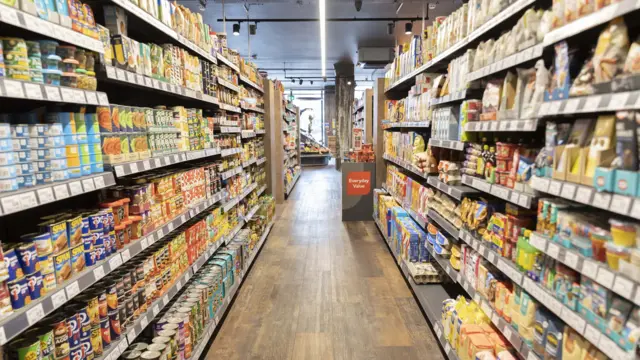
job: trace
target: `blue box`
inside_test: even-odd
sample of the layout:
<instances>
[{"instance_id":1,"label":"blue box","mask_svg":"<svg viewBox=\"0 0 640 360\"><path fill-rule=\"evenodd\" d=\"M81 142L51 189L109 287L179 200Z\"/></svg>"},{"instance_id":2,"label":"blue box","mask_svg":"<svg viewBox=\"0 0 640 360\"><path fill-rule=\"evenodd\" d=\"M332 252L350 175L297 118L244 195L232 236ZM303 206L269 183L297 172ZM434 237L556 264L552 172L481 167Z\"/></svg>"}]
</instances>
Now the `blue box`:
<instances>
[{"instance_id":1,"label":"blue box","mask_svg":"<svg viewBox=\"0 0 640 360\"><path fill-rule=\"evenodd\" d=\"M636 196L638 193L638 172L626 170L617 169L615 171L614 180L615 178L613 192L618 194L630 196Z\"/></svg>"},{"instance_id":2,"label":"blue box","mask_svg":"<svg viewBox=\"0 0 640 360\"><path fill-rule=\"evenodd\" d=\"M613 192L615 185L614 187L616 169L607 168L603 167L597 167L594 174L593 182L593 186L597 191L602 192Z\"/></svg>"}]
</instances>

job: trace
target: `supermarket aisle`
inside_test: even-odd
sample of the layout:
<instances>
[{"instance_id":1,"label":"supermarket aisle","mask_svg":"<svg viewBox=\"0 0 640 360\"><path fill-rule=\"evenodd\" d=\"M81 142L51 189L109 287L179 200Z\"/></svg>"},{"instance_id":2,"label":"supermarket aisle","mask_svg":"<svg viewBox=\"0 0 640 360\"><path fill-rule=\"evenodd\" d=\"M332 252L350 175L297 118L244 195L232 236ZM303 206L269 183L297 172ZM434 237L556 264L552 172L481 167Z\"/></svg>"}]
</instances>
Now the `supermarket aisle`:
<instances>
[{"instance_id":1,"label":"supermarket aisle","mask_svg":"<svg viewBox=\"0 0 640 360\"><path fill-rule=\"evenodd\" d=\"M342 223L340 219L340 174L332 167L320 168L306 168L273 229L207 355L207 359L323 359L412 359L427 358L436 360L443 359L434 337L378 232L373 222Z\"/></svg>"}]
</instances>

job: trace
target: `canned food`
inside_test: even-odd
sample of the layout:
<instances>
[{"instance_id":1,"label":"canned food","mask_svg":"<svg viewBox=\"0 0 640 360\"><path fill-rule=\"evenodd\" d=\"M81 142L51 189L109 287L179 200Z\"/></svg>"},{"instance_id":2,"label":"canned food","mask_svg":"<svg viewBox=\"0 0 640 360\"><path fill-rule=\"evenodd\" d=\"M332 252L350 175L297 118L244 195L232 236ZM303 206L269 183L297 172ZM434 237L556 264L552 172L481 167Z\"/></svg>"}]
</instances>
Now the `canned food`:
<instances>
[{"instance_id":1,"label":"canned food","mask_svg":"<svg viewBox=\"0 0 640 360\"><path fill-rule=\"evenodd\" d=\"M99 261L104 260L106 257L106 253L104 245L96 245L95 244L94 249L96 256L96 260Z\"/></svg>"},{"instance_id":2,"label":"canned food","mask_svg":"<svg viewBox=\"0 0 640 360\"><path fill-rule=\"evenodd\" d=\"M83 360L83 356L84 356L83 352L83 348L79 343L77 346L73 347L71 347L69 356L70 360Z\"/></svg>"},{"instance_id":3,"label":"canned food","mask_svg":"<svg viewBox=\"0 0 640 360\"><path fill-rule=\"evenodd\" d=\"M127 350L120 356L125 360L140 360L141 358L141 352L137 350Z\"/></svg>"},{"instance_id":4,"label":"canned food","mask_svg":"<svg viewBox=\"0 0 640 360\"><path fill-rule=\"evenodd\" d=\"M37 337L40 341L40 346L41 358L44 359L49 357L53 358L54 350L55 352L53 331L51 329L43 328L33 328L24 333L24 338L30 338Z\"/></svg>"},{"instance_id":5,"label":"canned food","mask_svg":"<svg viewBox=\"0 0 640 360\"><path fill-rule=\"evenodd\" d=\"M15 179L16 184L18 188L26 188L30 187L35 186L35 176L33 175L24 175L20 176L17 176ZM4 180L0 180L1 181L6 181Z\"/></svg>"},{"instance_id":6,"label":"canned food","mask_svg":"<svg viewBox=\"0 0 640 360\"><path fill-rule=\"evenodd\" d=\"M161 356L161 353L154 351L144 351L140 356L140 360L160 360Z\"/></svg>"},{"instance_id":7,"label":"canned food","mask_svg":"<svg viewBox=\"0 0 640 360\"><path fill-rule=\"evenodd\" d=\"M85 269L85 253L83 244L80 244L70 249L70 256L72 269L74 273L79 273Z\"/></svg>"},{"instance_id":8,"label":"canned food","mask_svg":"<svg viewBox=\"0 0 640 360\"><path fill-rule=\"evenodd\" d=\"M97 297L98 301L98 314L100 318L100 322L101 321L105 319L108 319L108 311L107 298L106 291L104 287L105 286L100 286L100 289L95 293Z\"/></svg>"},{"instance_id":9,"label":"canned food","mask_svg":"<svg viewBox=\"0 0 640 360\"><path fill-rule=\"evenodd\" d=\"M60 159L50 159L49 161L50 165L50 169L53 171L58 170L66 170L67 166L67 160L64 158Z\"/></svg>"},{"instance_id":10,"label":"canned food","mask_svg":"<svg viewBox=\"0 0 640 360\"><path fill-rule=\"evenodd\" d=\"M35 172L35 184L38 185L42 185L47 184L52 182L52 176L51 172L45 172Z\"/></svg>"},{"instance_id":11,"label":"canned food","mask_svg":"<svg viewBox=\"0 0 640 360\"><path fill-rule=\"evenodd\" d=\"M50 272L52 273L43 273L43 285L46 293L47 293L53 290L57 287L55 272Z\"/></svg>"},{"instance_id":12,"label":"canned food","mask_svg":"<svg viewBox=\"0 0 640 360\"><path fill-rule=\"evenodd\" d=\"M147 350L148 344L142 342L138 342L131 345L126 349L129 351L136 351L143 352Z\"/></svg>"},{"instance_id":13,"label":"canned food","mask_svg":"<svg viewBox=\"0 0 640 360\"><path fill-rule=\"evenodd\" d=\"M100 325L92 327L91 332L91 341L93 349L95 356L101 356L103 353L103 349L102 338L100 330Z\"/></svg>"},{"instance_id":14,"label":"canned food","mask_svg":"<svg viewBox=\"0 0 640 360\"><path fill-rule=\"evenodd\" d=\"M31 243L21 243L16 249L18 260L22 269L24 273L30 274L34 273L37 269L37 254L36 247L35 243L29 242Z\"/></svg>"},{"instance_id":15,"label":"canned food","mask_svg":"<svg viewBox=\"0 0 640 360\"><path fill-rule=\"evenodd\" d=\"M58 284L60 284L67 280L71 277L72 271L71 258L70 253L67 249L59 253L54 255L54 268L56 276L56 280Z\"/></svg>"},{"instance_id":16,"label":"canned food","mask_svg":"<svg viewBox=\"0 0 640 360\"><path fill-rule=\"evenodd\" d=\"M55 352L54 351L55 358L59 358L64 356L68 356L70 351L69 342L69 331L68 326L66 320L63 316L57 316L52 319L51 324L52 329L54 338L54 342Z\"/></svg>"},{"instance_id":17,"label":"canned food","mask_svg":"<svg viewBox=\"0 0 640 360\"><path fill-rule=\"evenodd\" d=\"M100 329L102 340L103 348L105 348L109 346L111 342L111 337L110 322L108 317L104 319L101 318L100 325Z\"/></svg>"},{"instance_id":18,"label":"canned food","mask_svg":"<svg viewBox=\"0 0 640 360\"><path fill-rule=\"evenodd\" d=\"M53 257L50 255L46 255L42 256L38 256L38 270L42 272L44 274L48 274L56 272L54 266L53 261Z\"/></svg>"},{"instance_id":19,"label":"canned food","mask_svg":"<svg viewBox=\"0 0 640 360\"><path fill-rule=\"evenodd\" d=\"M80 322L79 317L77 312L77 307L71 306L65 308L67 317L67 324L69 332L69 344L72 349L80 345Z\"/></svg>"},{"instance_id":20,"label":"canned food","mask_svg":"<svg viewBox=\"0 0 640 360\"><path fill-rule=\"evenodd\" d=\"M105 283L107 306L108 312L110 313L113 311L117 310L118 306L117 286L115 281L110 281Z\"/></svg>"},{"instance_id":21,"label":"canned food","mask_svg":"<svg viewBox=\"0 0 640 360\"><path fill-rule=\"evenodd\" d=\"M6 139L0 139L0 151L4 152L16 150L14 149L13 148L13 143L12 139L8 139L4 138Z\"/></svg>"},{"instance_id":22,"label":"canned food","mask_svg":"<svg viewBox=\"0 0 640 360\"><path fill-rule=\"evenodd\" d=\"M13 179L0 179L0 192L6 192L18 190L20 188L18 180L18 177L17 177ZM32 182L31 185L24 185L23 187L33 186ZM21 184L25 184L24 180Z\"/></svg>"},{"instance_id":23,"label":"canned food","mask_svg":"<svg viewBox=\"0 0 640 360\"><path fill-rule=\"evenodd\" d=\"M66 170L52 170L51 173L51 177L53 182L57 182L67 180L70 178L69 172Z\"/></svg>"},{"instance_id":24,"label":"canned food","mask_svg":"<svg viewBox=\"0 0 640 360\"><path fill-rule=\"evenodd\" d=\"M43 277L40 271L37 271L33 273L26 276L27 282L28 287L31 300L39 299L43 293L44 294L43 287Z\"/></svg>"},{"instance_id":25,"label":"canned food","mask_svg":"<svg viewBox=\"0 0 640 360\"><path fill-rule=\"evenodd\" d=\"M14 178L18 175L17 166L18 165L3 165L5 166L0 166L0 179L7 179Z\"/></svg>"},{"instance_id":26,"label":"canned food","mask_svg":"<svg viewBox=\"0 0 640 360\"><path fill-rule=\"evenodd\" d=\"M168 346L164 344L157 343L153 343L148 346L148 347L147 351L151 351L160 353L161 355L159 359L162 360L169 360L168 353Z\"/></svg>"},{"instance_id":27,"label":"canned food","mask_svg":"<svg viewBox=\"0 0 640 360\"><path fill-rule=\"evenodd\" d=\"M15 280L24 276L23 270L20 266L20 263L18 259L18 255L15 248L9 248L4 251L4 261L8 271L9 281Z\"/></svg>"},{"instance_id":28,"label":"canned food","mask_svg":"<svg viewBox=\"0 0 640 360\"><path fill-rule=\"evenodd\" d=\"M93 248L92 249L84 251L85 261L87 267L90 267L96 264L97 258L97 249Z\"/></svg>"},{"instance_id":29,"label":"canned food","mask_svg":"<svg viewBox=\"0 0 640 360\"><path fill-rule=\"evenodd\" d=\"M12 165L16 163L16 157L14 152L0 152L0 165Z\"/></svg>"},{"instance_id":30,"label":"canned food","mask_svg":"<svg viewBox=\"0 0 640 360\"><path fill-rule=\"evenodd\" d=\"M121 332L119 312L116 310L109 312L109 322L111 334L111 339L116 340L120 339Z\"/></svg>"},{"instance_id":31,"label":"canned food","mask_svg":"<svg viewBox=\"0 0 640 360\"><path fill-rule=\"evenodd\" d=\"M123 301L119 306L117 310L118 311L118 315L121 322L121 328L125 330L129 323L132 319L127 316L126 306L125 303L124 299L122 299Z\"/></svg>"},{"instance_id":32,"label":"canned food","mask_svg":"<svg viewBox=\"0 0 640 360\"><path fill-rule=\"evenodd\" d=\"M27 128L28 134L24 136L35 136L33 137L42 136L46 136L50 134L48 134L49 124L33 124L29 125L26 125L28 129Z\"/></svg>"},{"instance_id":33,"label":"canned food","mask_svg":"<svg viewBox=\"0 0 640 360\"><path fill-rule=\"evenodd\" d=\"M11 148L15 151L27 150L30 149L30 145L29 138L12 138L11 141L12 146ZM2 148L2 140L0 140L0 148Z\"/></svg>"},{"instance_id":34,"label":"canned food","mask_svg":"<svg viewBox=\"0 0 640 360\"><path fill-rule=\"evenodd\" d=\"M31 162L25 162L23 163L18 163L15 165L16 169L16 175L19 176L29 175L33 174L34 170L33 163Z\"/></svg>"},{"instance_id":35,"label":"canned food","mask_svg":"<svg viewBox=\"0 0 640 360\"><path fill-rule=\"evenodd\" d=\"M94 358L94 351L91 340L90 336L81 339L81 344L83 355L84 356L82 360L93 360ZM91 333L90 329L89 331L89 335Z\"/></svg>"},{"instance_id":36,"label":"canned food","mask_svg":"<svg viewBox=\"0 0 640 360\"><path fill-rule=\"evenodd\" d=\"M53 244L51 238L51 234L47 232L43 233L33 233L22 235L21 238L24 241L31 241L35 244L38 257L39 256L45 256L51 254L53 251Z\"/></svg>"},{"instance_id":37,"label":"canned food","mask_svg":"<svg viewBox=\"0 0 640 360\"><path fill-rule=\"evenodd\" d=\"M40 340L36 337L31 337L29 338L22 338L8 344L7 348L12 352L17 355L17 359L22 360L38 359L41 358L41 347Z\"/></svg>"}]
</instances>

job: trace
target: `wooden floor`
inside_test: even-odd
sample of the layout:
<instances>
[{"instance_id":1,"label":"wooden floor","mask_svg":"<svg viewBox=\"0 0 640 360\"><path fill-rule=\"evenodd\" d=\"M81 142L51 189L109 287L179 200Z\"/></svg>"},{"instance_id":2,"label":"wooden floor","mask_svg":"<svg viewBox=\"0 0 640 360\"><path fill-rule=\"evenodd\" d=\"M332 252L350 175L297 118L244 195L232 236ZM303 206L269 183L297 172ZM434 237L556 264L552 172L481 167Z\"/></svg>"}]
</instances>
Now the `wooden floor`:
<instances>
[{"instance_id":1,"label":"wooden floor","mask_svg":"<svg viewBox=\"0 0 640 360\"><path fill-rule=\"evenodd\" d=\"M385 244L372 221L347 223L341 222L340 187L340 174L333 167L305 169L290 198L286 201L261 253L255 262L206 357L211 360L218 359L336 359L423 359L438 360L443 358L434 337Z\"/></svg>"}]
</instances>

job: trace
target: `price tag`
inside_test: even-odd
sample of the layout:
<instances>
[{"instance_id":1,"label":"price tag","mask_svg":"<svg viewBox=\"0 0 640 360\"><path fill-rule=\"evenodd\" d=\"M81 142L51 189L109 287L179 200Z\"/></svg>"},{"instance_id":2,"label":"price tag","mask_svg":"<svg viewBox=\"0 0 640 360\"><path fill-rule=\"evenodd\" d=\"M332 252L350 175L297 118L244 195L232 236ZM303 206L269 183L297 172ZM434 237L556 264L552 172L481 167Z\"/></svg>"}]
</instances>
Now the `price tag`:
<instances>
[{"instance_id":1,"label":"price tag","mask_svg":"<svg viewBox=\"0 0 640 360\"><path fill-rule=\"evenodd\" d=\"M625 196L617 194L614 194L611 201L610 210L621 214L628 214L629 207L631 206L632 198L630 197Z\"/></svg>"},{"instance_id":2,"label":"price tag","mask_svg":"<svg viewBox=\"0 0 640 360\"><path fill-rule=\"evenodd\" d=\"M594 206L608 210L611 200L611 194L599 192L596 192L594 196L593 202L593 206Z\"/></svg>"},{"instance_id":3,"label":"price tag","mask_svg":"<svg viewBox=\"0 0 640 360\"><path fill-rule=\"evenodd\" d=\"M51 296L53 306L54 310L61 306L67 302L67 297L66 299L65 291L62 290L55 293Z\"/></svg>"},{"instance_id":4,"label":"price tag","mask_svg":"<svg viewBox=\"0 0 640 360\"><path fill-rule=\"evenodd\" d=\"M97 94L99 105L104 106L108 106L109 104L107 96L105 93L99 92Z\"/></svg>"},{"instance_id":5,"label":"price tag","mask_svg":"<svg viewBox=\"0 0 640 360\"><path fill-rule=\"evenodd\" d=\"M126 75L124 71L124 70L117 68L116 71L116 76L118 80L123 81L127 81Z\"/></svg>"},{"instance_id":6,"label":"price tag","mask_svg":"<svg viewBox=\"0 0 640 360\"><path fill-rule=\"evenodd\" d=\"M154 161L154 167L157 168L162 167L162 162L160 158L155 158Z\"/></svg>"},{"instance_id":7,"label":"price tag","mask_svg":"<svg viewBox=\"0 0 640 360\"><path fill-rule=\"evenodd\" d=\"M186 215L182 214L184 215L181 215L181 222L184 223L186 222Z\"/></svg>"},{"instance_id":8,"label":"price tag","mask_svg":"<svg viewBox=\"0 0 640 360\"><path fill-rule=\"evenodd\" d=\"M491 252L488 253L488 259L491 263L495 263L495 253L491 251Z\"/></svg>"},{"instance_id":9,"label":"price tag","mask_svg":"<svg viewBox=\"0 0 640 360\"><path fill-rule=\"evenodd\" d=\"M562 103L562 101L551 101L549 104L549 106L547 114L550 115L555 115L559 114L559 110Z\"/></svg>"},{"instance_id":10,"label":"price tag","mask_svg":"<svg viewBox=\"0 0 640 360\"><path fill-rule=\"evenodd\" d=\"M31 326L43 318L44 318L45 314L42 304L41 302L30 309L26 311L27 323L28 321L29 326Z\"/></svg>"},{"instance_id":11,"label":"price tag","mask_svg":"<svg viewBox=\"0 0 640 360\"><path fill-rule=\"evenodd\" d=\"M538 113L539 118L540 117L546 115L548 112L549 106L549 102L543 102L540 106Z\"/></svg>"},{"instance_id":12,"label":"price tag","mask_svg":"<svg viewBox=\"0 0 640 360\"><path fill-rule=\"evenodd\" d=\"M509 340L511 343L511 334L512 336L511 328L507 325L506 324L503 328L502 332L505 338Z\"/></svg>"},{"instance_id":13,"label":"price tag","mask_svg":"<svg viewBox=\"0 0 640 360\"><path fill-rule=\"evenodd\" d=\"M138 171L138 167L136 162L133 162L129 164L130 172L130 174L137 173Z\"/></svg>"},{"instance_id":14,"label":"price tag","mask_svg":"<svg viewBox=\"0 0 640 360\"><path fill-rule=\"evenodd\" d=\"M576 185L568 183L564 183L562 187L561 196L568 199L573 200L576 190Z\"/></svg>"},{"instance_id":15,"label":"price tag","mask_svg":"<svg viewBox=\"0 0 640 360\"><path fill-rule=\"evenodd\" d=\"M450 354L451 350L451 347L449 343L447 342L445 345L445 352L448 354Z\"/></svg>"},{"instance_id":16,"label":"price tag","mask_svg":"<svg viewBox=\"0 0 640 360\"><path fill-rule=\"evenodd\" d=\"M619 294L628 299L631 299L633 287L633 283L629 280L622 276L618 275L615 279L614 283L613 290L614 291Z\"/></svg>"},{"instance_id":17,"label":"price tag","mask_svg":"<svg viewBox=\"0 0 640 360\"><path fill-rule=\"evenodd\" d=\"M598 110L601 101L601 97L602 96L599 95L595 96L591 96L587 98L583 107L584 112L593 112L597 110Z\"/></svg>"},{"instance_id":18,"label":"price tag","mask_svg":"<svg viewBox=\"0 0 640 360\"><path fill-rule=\"evenodd\" d=\"M596 278L598 271L598 266L596 262L586 259L584 259L582 266L582 274L592 279L596 279Z\"/></svg>"},{"instance_id":19,"label":"price tag","mask_svg":"<svg viewBox=\"0 0 640 360\"><path fill-rule=\"evenodd\" d=\"M59 87L49 86L44 86L45 91L46 99L50 101L54 101L58 102L62 101L62 98L60 92Z\"/></svg>"},{"instance_id":20,"label":"price tag","mask_svg":"<svg viewBox=\"0 0 640 360\"><path fill-rule=\"evenodd\" d=\"M570 99L566 102L565 107L563 111L564 114L571 114L576 113L580 100L579 98L574 98Z\"/></svg>"},{"instance_id":21,"label":"price tag","mask_svg":"<svg viewBox=\"0 0 640 360\"><path fill-rule=\"evenodd\" d=\"M564 255L564 263L568 266L574 269L578 270L578 262L579 258L578 255L571 251L566 251Z\"/></svg>"},{"instance_id":22,"label":"price tag","mask_svg":"<svg viewBox=\"0 0 640 360\"><path fill-rule=\"evenodd\" d=\"M625 108L630 93L626 92L627 93L623 93L613 94L613 95L609 103L608 108L610 110L621 110Z\"/></svg>"},{"instance_id":23,"label":"price tag","mask_svg":"<svg viewBox=\"0 0 640 360\"><path fill-rule=\"evenodd\" d=\"M612 288L614 277L614 273L602 267L598 269L598 273L596 279L597 282L604 286L608 288Z\"/></svg>"},{"instance_id":24,"label":"price tag","mask_svg":"<svg viewBox=\"0 0 640 360\"><path fill-rule=\"evenodd\" d=\"M634 302L638 305L640 305L640 287L636 287L636 290L634 298Z\"/></svg>"},{"instance_id":25,"label":"price tag","mask_svg":"<svg viewBox=\"0 0 640 360\"><path fill-rule=\"evenodd\" d=\"M84 188L85 192L96 190L95 189L94 183L92 178L88 178L90 179L86 179L82 180L82 184Z\"/></svg>"},{"instance_id":26,"label":"price tag","mask_svg":"<svg viewBox=\"0 0 640 360\"><path fill-rule=\"evenodd\" d=\"M143 250L147 248L149 245L148 238L146 237L141 240L141 246Z\"/></svg>"},{"instance_id":27,"label":"price tag","mask_svg":"<svg viewBox=\"0 0 640 360\"><path fill-rule=\"evenodd\" d=\"M533 233L530 238L530 244L540 250L544 251L545 249L546 244L546 240L537 234Z\"/></svg>"},{"instance_id":28,"label":"price tag","mask_svg":"<svg viewBox=\"0 0 640 360\"><path fill-rule=\"evenodd\" d=\"M482 301L481 308L486 315L491 318L492 312L491 308L487 302L486 301Z\"/></svg>"},{"instance_id":29,"label":"price tag","mask_svg":"<svg viewBox=\"0 0 640 360\"><path fill-rule=\"evenodd\" d=\"M115 72L115 68L111 66L106 66L106 71L108 79L109 78L115 79L117 78Z\"/></svg>"},{"instance_id":30,"label":"price tag","mask_svg":"<svg viewBox=\"0 0 640 360\"><path fill-rule=\"evenodd\" d=\"M151 165L149 160L144 160L142 164L142 166L143 170L147 170L151 169Z\"/></svg>"},{"instance_id":31,"label":"price tag","mask_svg":"<svg viewBox=\"0 0 640 360\"><path fill-rule=\"evenodd\" d=\"M512 191L510 195L509 200L511 203L518 204L519 200L519 196L520 196L517 192L513 191Z\"/></svg>"},{"instance_id":32,"label":"price tag","mask_svg":"<svg viewBox=\"0 0 640 360\"><path fill-rule=\"evenodd\" d=\"M153 82L151 78L147 77L145 77L144 80L144 85L151 88L152 86L153 88Z\"/></svg>"},{"instance_id":33,"label":"price tag","mask_svg":"<svg viewBox=\"0 0 640 360\"><path fill-rule=\"evenodd\" d=\"M156 304L155 304L152 309L153 314L154 318L159 312L159 306Z\"/></svg>"},{"instance_id":34,"label":"price tag","mask_svg":"<svg viewBox=\"0 0 640 360\"><path fill-rule=\"evenodd\" d=\"M98 177L93 178L95 189L100 189L106 187L104 179L102 176L98 176Z\"/></svg>"},{"instance_id":35,"label":"price tag","mask_svg":"<svg viewBox=\"0 0 640 360\"><path fill-rule=\"evenodd\" d=\"M79 181L76 181L69 183L69 189L71 192L72 197L74 195L82 194L83 191L81 182Z\"/></svg>"},{"instance_id":36,"label":"price tag","mask_svg":"<svg viewBox=\"0 0 640 360\"><path fill-rule=\"evenodd\" d=\"M55 201L52 188L48 187L44 188L42 188L37 190L38 199L40 204L44 204Z\"/></svg>"},{"instance_id":37,"label":"price tag","mask_svg":"<svg viewBox=\"0 0 640 360\"><path fill-rule=\"evenodd\" d=\"M596 329L596 328L589 324L586 324L586 327L584 332L584 336L587 340L593 344L598 344L599 342L600 335L600 331Z\"/></svg>"},{"instance_id":38,"label":"price tag","mask_svg":"<svg viewBox=\"0 0 640 360\"><path fill-rule=\"evenodd\" d=\"M144 79L142 75L138 74L136 74L136 83L140 85L144 85L145 83L144 84Z\"/></svg>"},{"instance_id":39,"label":"price tag","mask_svg":"<svg viewBox=\"0 0 640 360\"><path fill-rule=\"evenodd\" d=\"M24 91L23 92L22 82L11 80L4 80L4 84L6 96L16 98L25 98Z\"/></svg>"},{"instance_id":40,"label":"price tag","mask_svg":"<svg viewBox=\"0 0 640 360\"><path fill-rule=\"evenodd\" d=\"M131 258L129 249L125 249L121 254L122 260L122 262L126 262Z\"/></svg>"},{"instance_id":41,"label":"price tag","mask_svg":"<svg viewBox=\"0 0 640 360\"><path fill-rule=\"evenodd\" d=\"M114 270L122 264L122 259L120 254L115 254L109 261L109 265L112 271Z\"/></svg>"},{"instance_id":42,"label":"price tag","mask_svg":"<svg viewBox=\"0 0 640 360\"><path fill-rule=\"evenodd\" d=\"M99 105L100 103L98 100L97 95L95 92L91 91L85 91L86 101L88 104Z\"/></svg>"},{"instance_id":43,"label":"price tag","mask_svg":"<svg viewBox=\"0 0 640 360\"><path fill-rule=\"evenodd\" d=\"M129 343L133 343L135 340L137 336L135 328L132 328L130 332L127 335L127 340Z\"/></svg>"},{"instance_id":44,"label":"price tag","mask_svg":"<svg viewBox=\"0 0 640 360\"><path fill-rule=\"evenodd\" d=\"M546 252L547 254L555 259L558 259L560 249L558 245L550 242L549 241Z\"/></svg>"},{"instance_id":45,"label":"price tag","mask_svg":"<svg viewBox=\"0 0 640 360\"><path fill-rule=\"evenodd\" d=\"M162 299L163 301L164 306L165 306L169 303L169 299L168 295L165 294Z\"/></svg>"},{"instance_id":46,"label":"price tag","mask_svg":"<svg viewBox=\"0 0 640 360\"><path fill-rule=\"evenodd\" d=\"M143 329L147 327L148 323L148 319L146 315L142 317L140 322L141 324L141 328Z\"/></svg>"},{"instance_id":47,"label":"price tag","mask_svg":"<svg viewBox=\"0 0 640 360\"><path fill-rule=\"evenodd\" d=\"M26 83L25 81L24 86L27 98L32 99L38 100L42 100L44 99L41 87L40 85L36 84Z\"/></svg>"},{"instance_id":48,"label":"price tag","mask_svg":"<svg viewBox=\"0 0 640 360\"><path fill-rule=\"evenodd\" d=\"M547 191L549 193L553 195L559 196L562 187L562 183L558 181L552 180L551 179L549 187Z\"/></svg>"},{"instance_id":49,"label":"price tag","mask_svg":"<svg viewBox=\"0 0 640 360\"><path fill-rule=\"evenodd\" d=\"M170 232L174 230L174 226L173 222L170 222L168 225L169 232Z\"/></svg>"}]
</instances>

